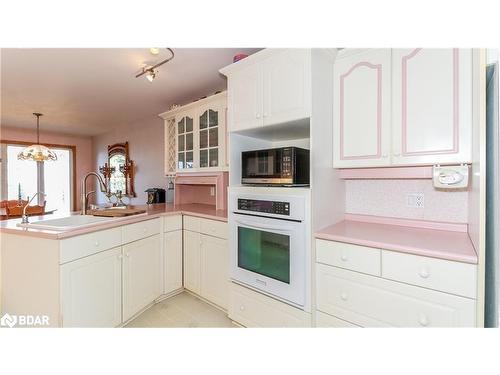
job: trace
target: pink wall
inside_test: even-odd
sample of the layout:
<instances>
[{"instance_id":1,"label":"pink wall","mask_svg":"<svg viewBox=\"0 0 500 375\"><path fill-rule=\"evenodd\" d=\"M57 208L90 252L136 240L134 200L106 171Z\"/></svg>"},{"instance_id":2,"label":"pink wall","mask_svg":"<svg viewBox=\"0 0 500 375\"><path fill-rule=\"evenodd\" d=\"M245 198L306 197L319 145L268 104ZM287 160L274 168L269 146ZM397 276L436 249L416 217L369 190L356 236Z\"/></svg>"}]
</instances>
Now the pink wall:
<instances>
[{"instance_id":1,"label":"pink wall","mask_svg":"<svg viewBox=\"0 0 500 375\"><path fill-rule=\"evenodd\" d=\"M115 129L107 133L98 135L93 137L94 167L96 170L107 161L107 146L111 144L128 141L129 145L130 158L134 161L136 169L135 172L135 190L137 197L130 199L131 204L146 204L147 198L145 190L151 187L160 187L166 189L167 185L167 179L164 174L164 137L163 120L156 115L152 115L146 119L135 122L128 126L123 126ZM98 194L98 203L105 203L106 199L102 194ZM125 204L129 202L127 199L124 199Z\"/></svg>"},{"instance_id":2,"label":"pink wall","mask_svg":"<svg viewBox=\"0 0 500 375\"><path fill-rule=\"evenodd\" d=\"M76 209L80 210L80 183L83 176L88 172L94 170L94 158L92 144L92 137L71 135L40 131L40 142L45 143L76 146L76 168L75 172L76 180L76 189L77 193L76 200ZM34 129L28 129L14 128L2 126L0 137L3 140L34 142L36 141L36 133ZM94 185L89 183L89 187Z\"/></svg>"}]
</instances>

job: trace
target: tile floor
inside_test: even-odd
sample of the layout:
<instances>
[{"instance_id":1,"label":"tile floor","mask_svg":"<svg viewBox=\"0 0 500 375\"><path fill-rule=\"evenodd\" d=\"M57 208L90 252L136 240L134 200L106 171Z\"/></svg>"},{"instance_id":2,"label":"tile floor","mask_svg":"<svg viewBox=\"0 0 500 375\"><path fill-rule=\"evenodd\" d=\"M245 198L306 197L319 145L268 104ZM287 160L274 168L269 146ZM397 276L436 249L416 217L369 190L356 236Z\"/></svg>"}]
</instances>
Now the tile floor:
<instances>
[{"instance_id":1,"label":"tile floor","mask_svg":"<svg viewBox=\"0 0 500 375\"><path fill-rule=\"evenodd\" d=\"M200 327L224 328L231 327L236 327L227 316L225 313L194 296L184 291L183 293L167 299L159 303L154 305L125 326L125 327L146 328L177 328Z\"/></svg>"}]
</instances>

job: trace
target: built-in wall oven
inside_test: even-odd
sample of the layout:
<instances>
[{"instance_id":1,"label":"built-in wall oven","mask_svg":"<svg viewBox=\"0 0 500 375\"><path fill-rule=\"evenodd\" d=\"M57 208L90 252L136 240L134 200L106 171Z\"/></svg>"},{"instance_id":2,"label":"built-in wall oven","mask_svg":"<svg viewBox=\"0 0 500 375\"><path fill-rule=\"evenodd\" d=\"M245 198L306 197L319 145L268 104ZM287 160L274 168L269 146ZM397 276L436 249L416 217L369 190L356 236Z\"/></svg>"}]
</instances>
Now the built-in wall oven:
<instances>
[{"instance_id":1,"label":"built-in wall oven","mask_svg":"<svg viewBox=\"0 0 500 375\"><path fill-rule=\"evenodd\" d=\"M236 282L249 286L297 306L303 307L306 300L306 282L307 266L306 257L308 246L307 241L306 204L307 200L305 195L297 194L292 195L280 194L275 190L272 194L255 192L251 193L231 190L230 195L230 211L229 215L230 235L231 269L231 278Z\"/></svg>"}]
</instances>

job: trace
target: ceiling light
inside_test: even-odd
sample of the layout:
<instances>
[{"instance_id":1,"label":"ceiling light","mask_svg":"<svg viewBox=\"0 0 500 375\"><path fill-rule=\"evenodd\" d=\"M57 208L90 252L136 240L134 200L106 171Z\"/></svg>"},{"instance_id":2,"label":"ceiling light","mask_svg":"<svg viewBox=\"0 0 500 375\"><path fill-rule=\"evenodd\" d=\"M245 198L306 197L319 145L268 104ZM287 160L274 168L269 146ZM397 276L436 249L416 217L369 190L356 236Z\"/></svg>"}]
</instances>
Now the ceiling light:
<instances>
[{"instance_id":1,"label":"ceiling light","mask_svg":"<svg viewBox=\"0 0 500 375\"><path fill-rule=\"evenodd\" d=\"M51 150L47 147L40 144L39 139L39 118L44 114L38 113L33 113L37 118L37 143L29 146L25 148L19 153L17 157L19 160L40 161L57 161L57 155Z\"/></svg>"},{"instance_id":2,"label":"ceiling light","mask_svg":"<svg viewBox=\"0 0 500 375\"><path fill-rule=\"evenodd\" d=\"M163 60L148 68L143 67L141 72L135 75L136 78L141 77L139 76L145 75L149 82L152 82L155 78L158 73L158 70L154 70L158 67L170 61L174 58L174 53L172 49L171 48L167 48L167 49L171 54L172 55L168 58Z\"/></svg>"},{"instance_id":3,"label":"ceiling light","mask_svg":"<svg viewBox=\"0 0 500 375\"><path fill-rule=\"evenodd\" d=\"M156 76L156 72L153 70L148 70L148 74L147 72L146 77L147 78L149 82L153 82L153 80L154 80Z\"/></svg>"},{"instance_id":4,"label":"ceiling light","mask_svg":"<svg viewBox=\"0 0 500 375\"><path fill-rule=\"evenodd\" d=\"M160 49L158 48L150 48L149 50L152 55L158 55L160 51Z\"/></svg>"}]
</instances>

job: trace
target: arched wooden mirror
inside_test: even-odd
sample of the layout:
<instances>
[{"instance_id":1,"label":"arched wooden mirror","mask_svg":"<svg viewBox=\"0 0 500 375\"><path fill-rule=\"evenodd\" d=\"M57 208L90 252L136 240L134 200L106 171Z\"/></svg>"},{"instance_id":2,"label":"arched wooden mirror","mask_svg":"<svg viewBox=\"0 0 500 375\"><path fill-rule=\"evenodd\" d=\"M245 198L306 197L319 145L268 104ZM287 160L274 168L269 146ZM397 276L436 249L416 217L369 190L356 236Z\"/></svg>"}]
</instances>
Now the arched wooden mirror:
<instances>
[{"instance_id":1,"label":"arched wooden mirror","mask_svg":"<svg viewBox=\"0 0 500 375\"><path fill-rule=\"evenodd\" d=\"M108 146L108 163L106 163L105 167L101 167L101 173L103 173L107 180L110 192L113 194L119 194L120 191L123 196L131 197L135 197L136 195L134 188L134 163L130 159L128 142L123 143L118 143Z\"/></svg>"}]
</instances>

